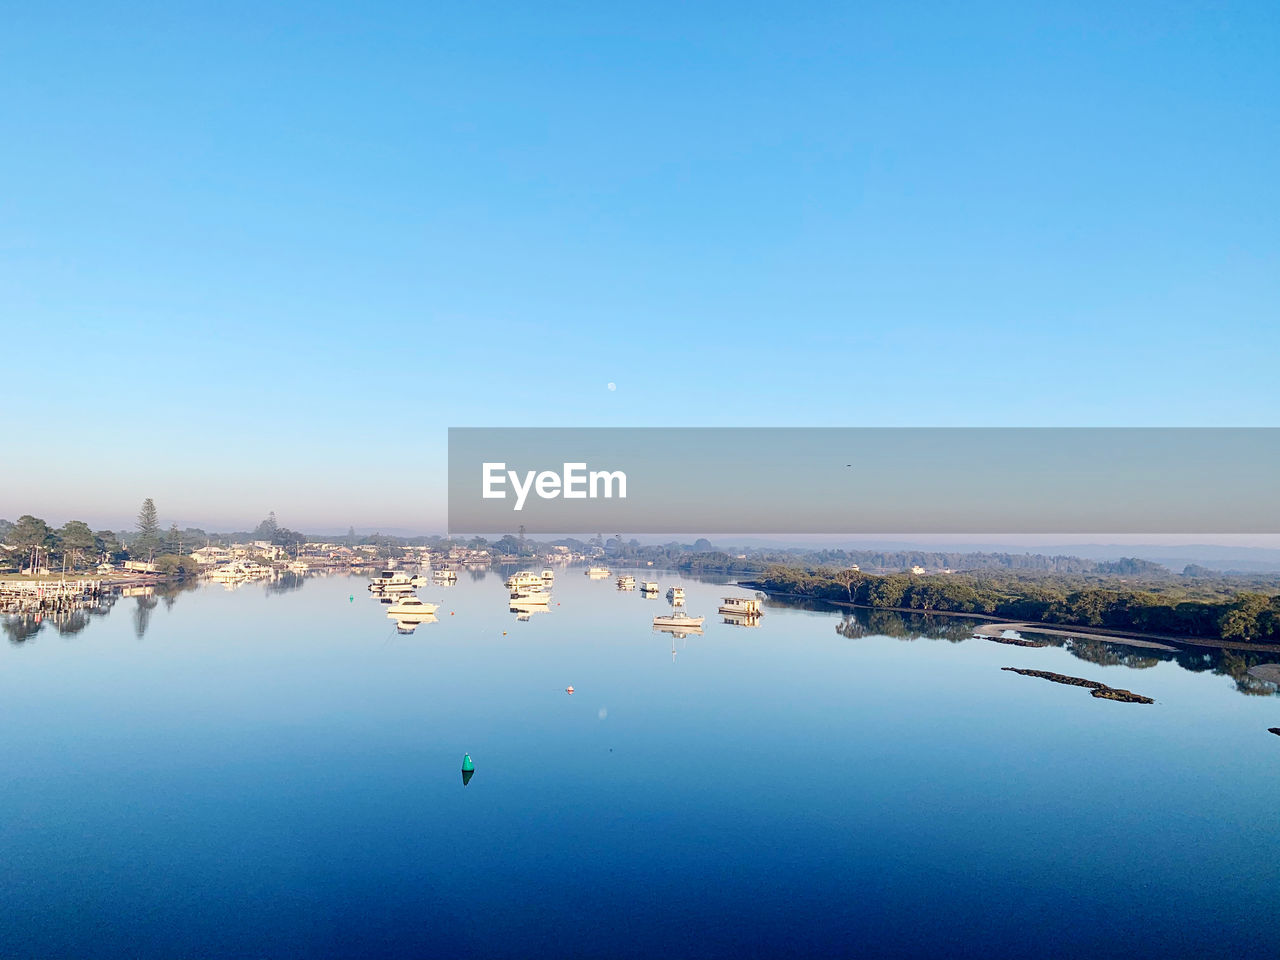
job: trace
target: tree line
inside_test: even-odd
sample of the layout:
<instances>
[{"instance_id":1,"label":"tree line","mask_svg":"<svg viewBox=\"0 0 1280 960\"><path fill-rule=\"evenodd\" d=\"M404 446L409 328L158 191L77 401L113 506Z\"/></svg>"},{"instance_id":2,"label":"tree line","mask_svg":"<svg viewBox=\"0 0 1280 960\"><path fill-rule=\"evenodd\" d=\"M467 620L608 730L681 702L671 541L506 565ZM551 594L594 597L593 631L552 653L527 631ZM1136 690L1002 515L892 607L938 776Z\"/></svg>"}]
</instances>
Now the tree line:
<instances>
[{"instance_id":1,"label":"tree line","mask_svg":"<svg viewBox=\"0 0 1280 960\"><path fill-rule=\"evenodd\" d=\"M204 542L195 535L199 531L180 531L174 523L167 531L162 530L154 501L148 497L141 505L133 531L94 530L83 520L71 520L56 529L41 518L28 514L22 516L15 522L0 519L0 541L7 556L0 556L0 562L21 569L61 569L74 572L106 562L117 563L132 559L154 562L162 572L183 573L196 568L186 557L190 550Z\"/></svg>"},{"instance_id":2,"label":"tree line","mask_svg":"<svg viewBox=\"0 0 1280 960\"><path fill-rule=\"evenodd\" d=\"M1280 642L1280 595L1238 591L1215 599L1193 599L1176 591L1158 593L1148 590L1090 586L1076 588L1072 582L1043 577L1030 580L986 578L958 575L933 576L873 575L861 571L802 568L775 565L768 568L756 584L767 591L879 608L970 614L1010 620L1083 627L1096 627L1180 636L1218 637L1245 642Z\"/></svg>"},{"instance_id":3,"label":"tree line","mask_svg":"<svg viewBox=\"0 0 1280 960\"><path fill-rule=\"evenodd\" d=\"M140 506L133 530L94 530L83 520L72 520L55 529L43 519L29 514L19 517L16 522L0 519L0 568L65 570L72 573L105 562L113 564L131 560L154 563L160 573L183 575L195 572L199 567L189 558L193 551L214 541L227 541L227 536L212 535L195 528L179 529L175 522L163 529L153 498L146 498ZM230 535L238 539L265 541L277 546L288 547L307 541L306 536L282 526L273 511L251 532Z\"/></svg>"}]
</instances>

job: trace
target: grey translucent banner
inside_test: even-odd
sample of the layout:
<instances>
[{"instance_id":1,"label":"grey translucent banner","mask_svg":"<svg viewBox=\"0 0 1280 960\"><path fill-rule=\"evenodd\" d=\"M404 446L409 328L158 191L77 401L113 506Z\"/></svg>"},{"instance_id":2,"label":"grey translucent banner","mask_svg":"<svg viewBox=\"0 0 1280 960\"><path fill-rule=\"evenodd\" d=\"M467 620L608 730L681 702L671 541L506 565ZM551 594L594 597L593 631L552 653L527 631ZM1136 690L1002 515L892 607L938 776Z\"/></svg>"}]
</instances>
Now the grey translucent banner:
<instances>
[{"instance_id":1,"label":"grey translucent banner","mask_svg":"<svg viewBox=\"0 0 1280 960\"><path fill-rule=\"evenodd\" d=\"M450 428L449 433L449 528L456 533L591 534L596 532L790 534L833 533L1279 533L1280 428Z\"/></svg>"}]
</instances>

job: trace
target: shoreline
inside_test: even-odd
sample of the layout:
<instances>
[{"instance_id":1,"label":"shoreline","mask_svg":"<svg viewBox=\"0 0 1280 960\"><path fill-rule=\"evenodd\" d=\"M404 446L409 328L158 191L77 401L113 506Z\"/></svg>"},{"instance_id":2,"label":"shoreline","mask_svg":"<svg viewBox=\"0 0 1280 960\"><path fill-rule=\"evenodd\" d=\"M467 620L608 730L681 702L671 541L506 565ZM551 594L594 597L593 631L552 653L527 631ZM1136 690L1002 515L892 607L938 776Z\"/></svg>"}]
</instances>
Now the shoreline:
<instances>
[{"instance_id":1,"label":"shoreline","mask_svg":"<svg viewBox=\"0 0 1280 960\"><path fill-rule=\"evenodd\" d=\"M1179 646L1203 647L1244 652L1280 653L1280 644L1262 643L1255 644L1204 637L1185 637L1099 627L1086 627L1074 628L1065 624L1049 622L1023 622L1013 625L990 620L989 616L980 613L895 607L880 607L777 591L768 590L755 581L737 581L739 586L760 591L771 597L787 597L830 604L835 607L884 611L929 616L960 617L983 622L974 630L999 626L1005 629L1018 629L1055 635L1063 635L1123 644L1127 640L1141 641L1138 646L1174 645L1165 649L1176 651Z\"/></svg>"}]
</instances>

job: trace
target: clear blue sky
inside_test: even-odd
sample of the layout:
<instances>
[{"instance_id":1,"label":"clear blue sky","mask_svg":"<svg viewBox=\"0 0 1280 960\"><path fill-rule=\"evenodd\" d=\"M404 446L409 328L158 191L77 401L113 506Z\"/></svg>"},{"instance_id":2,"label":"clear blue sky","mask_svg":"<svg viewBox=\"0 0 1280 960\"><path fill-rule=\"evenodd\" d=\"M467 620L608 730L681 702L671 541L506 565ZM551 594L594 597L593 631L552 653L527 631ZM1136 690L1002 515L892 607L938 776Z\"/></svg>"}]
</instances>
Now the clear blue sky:
<instances>
[{"instance_id":1,"label":"clear blue sky","mask_svg":"<svg viewBox=\"0 0 1280 960\"><path fill-rule=\"evenodd\" d=\"M672 4L599 3L7 5L0 37L0 334L6 413L0 512L123 525L150 494L165 520L219 528L249 525L273 508L289 526L441 529L447 425L1276 425L1280 344L1280 7L1274 3Z\"/></svg>"}]
</instances>

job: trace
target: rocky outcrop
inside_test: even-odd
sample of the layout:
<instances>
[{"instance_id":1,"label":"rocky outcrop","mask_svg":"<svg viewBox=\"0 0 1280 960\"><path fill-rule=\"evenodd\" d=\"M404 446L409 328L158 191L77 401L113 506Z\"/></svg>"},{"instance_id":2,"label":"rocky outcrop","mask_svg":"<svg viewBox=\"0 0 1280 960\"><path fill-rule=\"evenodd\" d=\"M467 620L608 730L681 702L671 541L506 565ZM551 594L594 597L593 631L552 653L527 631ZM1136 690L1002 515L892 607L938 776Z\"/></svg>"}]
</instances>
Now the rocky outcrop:
<instances>
[{"instance_id":1,"label":"rocky outcrop","mask_svg":"<svg viewBox=\"0 0 1280 960\"><path fill-rule=\"evenodd\" d=\"M1136 694L1129 690L1114 688L1096 681L1046 671L1025 669L1003 666L1002 670L1016 673L1020 675L1036 677L1060 684L1090 688L1092 697L1122 702L1152 704L1154 699Z\"/></svg>"}]
</instances>

